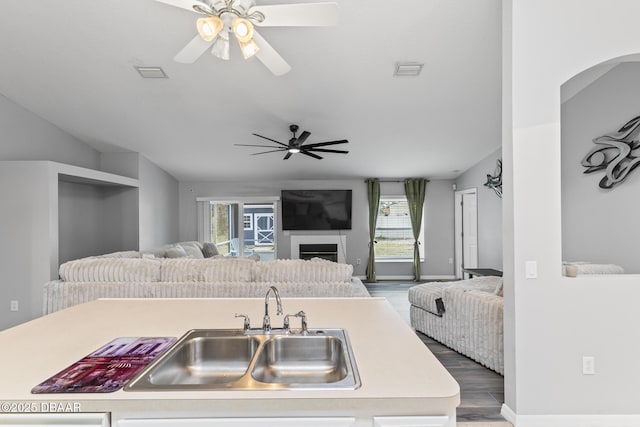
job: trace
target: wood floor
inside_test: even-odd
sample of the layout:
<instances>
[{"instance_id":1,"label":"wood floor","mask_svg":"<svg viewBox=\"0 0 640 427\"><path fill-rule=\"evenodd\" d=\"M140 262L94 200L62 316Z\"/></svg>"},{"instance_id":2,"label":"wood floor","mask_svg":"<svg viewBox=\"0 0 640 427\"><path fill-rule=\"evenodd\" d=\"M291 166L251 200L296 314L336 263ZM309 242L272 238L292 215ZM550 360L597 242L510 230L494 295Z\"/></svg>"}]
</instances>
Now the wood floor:
<instances>
[{"instance_id":1,"label":"wood floor","mask_svg":"<svg viewBox=\"0 0 640 427\"><path fill-rule=\"evenodd\" d=\"M418 336L459 383L461 391L461 403L457 410L457 420L459 426L470 424L478 427L483 426L510 426L500 414L501 405L504 401L504 382L502 376L486 368L465 356L459 354L423 334L416 332ZM385 297L399 313L406 323L410 325L409 314L408 288L417 284L413 282L380 282L376 283L364 283L370 294L376 297Z\"/></svg>"}]
</instances>

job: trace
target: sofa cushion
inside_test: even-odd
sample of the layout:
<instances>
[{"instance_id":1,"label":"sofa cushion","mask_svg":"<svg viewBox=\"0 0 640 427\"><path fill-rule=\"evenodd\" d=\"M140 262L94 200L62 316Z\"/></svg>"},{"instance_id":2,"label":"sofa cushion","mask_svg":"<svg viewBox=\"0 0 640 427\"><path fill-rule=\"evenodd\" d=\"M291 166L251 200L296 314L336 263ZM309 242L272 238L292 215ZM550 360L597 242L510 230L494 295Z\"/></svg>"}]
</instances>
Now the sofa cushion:
<instances>
[{"instance_id":1,"label":"sofa cushion","mask_svg":"<svg viewBox=\"0 0 640 427\"><path fill-rule=\"evenodd\" d=\"M129 251L121 251L100 255L99 255L93 258L141 258L141 253L137 251L131 250Z\"/></svg>"},{"instance_id":2,"label":"sofa cushion","mask_svg":"<svg viewBox=\"0 0 640 427\"><path fill-rule=\"evenodd\" d=\"M160 277L160 263L158 260L137 258L87 258L66 262L60 266L59 271L60 278L65 281L84 282L152 282L159 281Z\"/></svg>"},{"instance_id":3,"label":"sofa cushion","mask_svg":"<svg viewBox=\"0 0 640 427\"><path fill-rule=\"evenodd\" d=\"M202 259L204 258L201 246L198 242L182 242L175 246L182 247L186 253L186 256L196 259Z\"/></svg>"},{"instance_id":4,"label":"sofa cushion","mask_svg":"<svg viewBox=\"0 0 640 427\"><path fill-rule=\"evenodd\" d=\"M349 264L341 264L322 259L314 260L280 259L262 261L256 264L255 281L265 282L350 282L353 274L353 266Z\"/></svg>"},{"instance_id":5,"label":"sofa cushion","mask_svg":"<svg viewBox=\"0 0 640 427\"><path fill-rule=\"evenodd\" d=\"M204 266L203 259L195 259L183 257L174 259L168 258L161 260L160 281L163 282L203 282L203 272Z\"/></svg>"},{"instance_id":6,"label":"sofa cushion","mask_svg":"<svg viewBox=\"0 0 640 427\"><path fill-rule=\"evenodd\" d=\"M248 282L253 280L256 261L247 258L225 257L207 259L201 261L204 267L203 270L204 281L209 283L224 282Z\"/></svg>"}]
</instances>

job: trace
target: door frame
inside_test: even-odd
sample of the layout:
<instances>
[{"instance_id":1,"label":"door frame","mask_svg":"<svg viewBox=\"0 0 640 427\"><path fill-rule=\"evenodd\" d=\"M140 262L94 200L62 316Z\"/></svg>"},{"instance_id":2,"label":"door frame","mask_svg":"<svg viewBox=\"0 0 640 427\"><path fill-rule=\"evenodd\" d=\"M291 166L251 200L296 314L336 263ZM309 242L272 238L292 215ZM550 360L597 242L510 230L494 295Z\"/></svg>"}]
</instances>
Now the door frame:
<instances>
[{"instance_id":1,"label":"door frame","mask_svg":"<svg viewBox=\"0 0 640 427\"><path fill-rule=\"evenodd\" d=\"M476 199L476 211L475 216L477 225L477 187L468 189L455 191L454 196L454 272L457 279L461 279L465 278L465 273L462 272L464 261L463 250L464 246L463 229L463 212L464 206L462 202L463 198L463 195L474 195ZM475 227L476 233L475 238L477 242L477 227ZM475 266L477 265L478 259L476 254Z\"/></svg>"}]
</instances>

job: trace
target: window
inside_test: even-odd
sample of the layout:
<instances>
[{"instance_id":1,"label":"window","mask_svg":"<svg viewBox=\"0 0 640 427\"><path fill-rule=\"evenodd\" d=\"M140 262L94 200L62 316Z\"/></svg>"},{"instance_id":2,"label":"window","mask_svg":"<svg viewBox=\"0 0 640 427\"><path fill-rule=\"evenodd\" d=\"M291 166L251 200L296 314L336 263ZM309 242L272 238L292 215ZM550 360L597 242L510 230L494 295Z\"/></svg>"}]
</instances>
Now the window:
<instances>
[{"instance_id":1,"label":"window","mask_svg":"<svg viewBox=\"0 0 640 427\"><path fill-rule=\"evenodd\" d=\"M253 215L251 214L246 214L246 212L243 216L244 231L245 230L252 230L253 228Z\"/></svg>"},{"instance_id":2,"label":"window","mask_svg":"<svg viewBox=\"0 0 640 427\"><path fill-rule=\"evenodd\" d=\"M414 242L408 204L406 197L383 197L380 198L380 205L376 225L375 240L377 241L376 248L376 260L403 260L412 261ZM422 242L423 238L424 219L423 218L419 241Z\"/></svg>"}]
</instances>

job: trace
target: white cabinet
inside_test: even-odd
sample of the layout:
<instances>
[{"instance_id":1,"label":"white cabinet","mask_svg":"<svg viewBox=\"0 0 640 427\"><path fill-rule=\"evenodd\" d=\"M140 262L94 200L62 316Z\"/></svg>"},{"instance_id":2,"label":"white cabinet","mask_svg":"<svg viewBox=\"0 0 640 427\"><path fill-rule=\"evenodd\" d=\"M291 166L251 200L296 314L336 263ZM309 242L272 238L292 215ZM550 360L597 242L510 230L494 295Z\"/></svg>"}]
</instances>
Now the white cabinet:
<instances>
[{"instance_id":1,"label":"white cabinet","mask_svg":"<svg viewBox=\"0 0 640 427\"><path fill-rule=\"evenodd\" d=\"M396 417L374 417L374 427L446 427L450 425L450 417L446 416L398 416Z\"/></svg>"},{"instance_id":2,"label":"white cabinet","mask_svg":"<svg viewBox=\"0 0 640 427\"><path fill-rule=\"evenodd\" d=\"M310 417L290 418L187 418L165 419L126 419L115 421L115 427L353 427L355 423L355 418L349 417Z\"/></svg>"},{"instance_id":3,"label":"white cabinet","mask_svg":"<svg viewBox=\"0 0 640 427\"><path fill-rule=\"evenodd\" d=\"M291 418L287 417L273 418L186 418L164 419L125 419L114 421L114 427L354 427L359 426L388 427L446 427L455 426L455 420L448 416L397 416L393 417L375 417L369 421L361 419L356 423L356 417L303 417Z\"/></svg>"},{"instance_id":4,"label":"white cabinet","mask_svg":"<svg viewBox=\"0 0 640 427\"><path fill-rule=\"evenodd\" d=\"M58 427L110 427L109 414L105 413L74 413L72 414L4 414L0 415L0 425L12 427L42 427L54 425Z\"/></svg>"}]
</instances>

